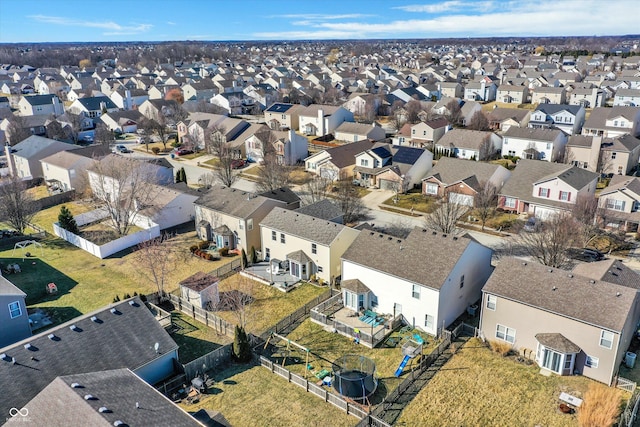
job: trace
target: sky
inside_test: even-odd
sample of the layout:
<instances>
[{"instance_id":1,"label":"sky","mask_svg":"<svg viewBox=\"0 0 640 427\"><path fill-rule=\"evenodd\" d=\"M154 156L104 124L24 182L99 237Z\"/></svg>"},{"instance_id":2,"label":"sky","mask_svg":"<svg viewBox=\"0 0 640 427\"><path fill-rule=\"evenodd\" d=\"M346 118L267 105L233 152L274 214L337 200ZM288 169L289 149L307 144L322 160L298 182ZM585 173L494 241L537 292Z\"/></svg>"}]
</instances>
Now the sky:
<instances>
[{"instance_id":1,"label":"sky","mask_svg":"<svg viewBox=\"0 0 640 427\"><path fill-rule=\"evenodd\" d=\"M640 0L540 0L536 1L472 0L420 1L384 0L105 0L0 0L0 43L31 42L171 41L200 40L224 41L233 40L391 39L418 38L529 36L578 36L640 34Z\"/></svg>"}]
</instances>

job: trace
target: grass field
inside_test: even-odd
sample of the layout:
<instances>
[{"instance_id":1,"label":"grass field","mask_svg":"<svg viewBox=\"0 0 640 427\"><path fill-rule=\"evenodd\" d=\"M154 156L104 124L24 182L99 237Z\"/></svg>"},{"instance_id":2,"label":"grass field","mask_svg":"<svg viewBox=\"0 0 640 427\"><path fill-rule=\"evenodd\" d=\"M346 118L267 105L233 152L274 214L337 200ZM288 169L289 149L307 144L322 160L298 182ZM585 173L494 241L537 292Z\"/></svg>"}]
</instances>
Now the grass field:
<instances>
[{"instance_id":1,"label":"grass field","mask_svg":"<svg viewBox=\"0 0 640 427\"><path fill-rule=\"evenodd\" d=\"M276 426L298 426L313 427L317 426L350 427L358 423L356 418L310 394L300 387L290 384L284 379L259 366L249 365L233 365L224 370L216 373L212 377L216 382L209 392L195 405L179 405L189 412L203 408L220 411L233 426L259 427Z\"/></svg>"},{"instance_id":2,"label":"grass field","mask_svg":"<svg viewBox=\"0 0 640 427\"><path fill-rule=\"evenodd\" d=\"M546 377L539 374L540 368L535 365L527 366L508 358L503 358L490 351L478 339L471 339L453 357L418 394L402 413L396 425L414 425L415 420L421 420L421 426L536 426L559 427L578 426L577 415L562 414L558 410L559 401L558 396L563 391L582 398L592 380L579 376L556 376ZM622 394L627 394L618 390Z\"/></svg>"},{"instance_id":3,"label":"grass field","mask_svg":"<svg viewBox=\"0 0 640 427\"><path fill-rule=\"evenodd\" d=\"M398 199L396 204L394 201L396 197L395 195L383 202L383 205L407 209L413 208L416 212L430 213L436 208L436 201L434 198L425 196L419 192L409 192L405 194L398 194Z\"/></svg>"},{"instance_id":4,"label":"grass field","mask_svg":"<svg viewBox=\"0 0 640 427\"><path fill-rule=\"evenodd\" d=\"M180 312L172 312L172 321L176 331L170 335L179 346L179 358L181 363L185 364L198 358L222 346L231 342L233 339L225 335L218 335L215 330Z\"/></svg>"}]
</instances>

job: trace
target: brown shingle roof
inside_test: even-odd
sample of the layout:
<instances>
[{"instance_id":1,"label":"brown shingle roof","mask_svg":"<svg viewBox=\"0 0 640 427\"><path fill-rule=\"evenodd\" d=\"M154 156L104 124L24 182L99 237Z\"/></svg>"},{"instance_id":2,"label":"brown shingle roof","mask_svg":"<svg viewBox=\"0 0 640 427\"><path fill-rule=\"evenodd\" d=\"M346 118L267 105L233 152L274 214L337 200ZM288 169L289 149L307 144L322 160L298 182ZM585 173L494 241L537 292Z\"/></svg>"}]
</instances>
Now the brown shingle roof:
<instances>
[{"instance_id":1,"label":"brown shingle roof","mask_svg":"<svg viewBox=\"0 0 640 427\"><path fill-rule=\"evenodd\" d=\"M576 274L596 280L600 280L640 290L640 275L626 266L619 260L613 258L596 262L579 264L572 270Z\"/></svg>"},{"instance_id":2,"label":"brown shingle roof","mask_svg":"<svg viewBox=\"0 0 640 427\"><path fill-rule=\"evenodd\" d=\"M546 347L561 353L566 354L578 353L581 351L580 347L559 333L540 333L535 335L535 337L538 342Z\"/></svg>"},{"instance_id":3,"label":"brown shingle roof","mask_svg":"<svg viewBox=\"0 0 640 427\"><path fill-rule=\"evenodd\" d=\"M202 272L198 272L190 276L179 283L180 285L188 288L196 292L200 292L219 281L217 277Z\"/></svg>"},{"instance_id":4,"label":"brown shingle roof","mask_svg":"<svg viewBox=\"0 0 640 427\"><path fill-rule=\"evenodd\" d=\"M483 292L511 300L562 316L570 318L599 327L618 332L622 330L629 314L635 305L638 291L631 288L572 274L566 271L549 267L533 262L527 262L514 258L502 258L483 288Z\"/></svg>"}]
</instances>

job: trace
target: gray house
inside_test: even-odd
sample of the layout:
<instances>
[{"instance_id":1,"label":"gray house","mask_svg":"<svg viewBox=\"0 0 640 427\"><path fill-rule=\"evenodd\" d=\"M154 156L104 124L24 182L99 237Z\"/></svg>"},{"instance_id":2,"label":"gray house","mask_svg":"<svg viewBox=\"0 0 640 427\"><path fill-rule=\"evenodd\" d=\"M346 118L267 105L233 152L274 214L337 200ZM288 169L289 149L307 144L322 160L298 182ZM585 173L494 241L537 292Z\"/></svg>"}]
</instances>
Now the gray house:
<instances>
[{"instance_id":1,"label":"gray house","mask_svg":"<svg viewBox=\"0 0 640 427\"><path fill-rule=\"evenodd\" d=\"M31 336L31 330L25 301L26 294L0 274L0 348L4 347Z\"/></svg>"},{"instance_id":2,"label":"gray house","mask_svg":"<svg viewBox=\"0 0 640 427\"><path fill-rule=\"evenodd\" d=\"M481 334L485 339L507 342L516 350L531 356L544 371L564 375L580 374L611 386L632 339L636 333L640 310L638 289L640 282L638 277L626 284L612 283L602 274L600 280L514 258L506 258L501 260L483 289L482 310L480 325Z\"/></svg>"},{"instance_id":3,"label":"gray house","mask_svg":"<svg viewBox=\"0 0 640 427\"><path fill-rule=\"evenodd\" d=\"M22 179L37 178L43 177L43 170L40 160L59 152L82 148L75 145L39 136L33 135L12 147L6 146L5 149L11 176L16 176Z\"/></svg>"}]
</instances>

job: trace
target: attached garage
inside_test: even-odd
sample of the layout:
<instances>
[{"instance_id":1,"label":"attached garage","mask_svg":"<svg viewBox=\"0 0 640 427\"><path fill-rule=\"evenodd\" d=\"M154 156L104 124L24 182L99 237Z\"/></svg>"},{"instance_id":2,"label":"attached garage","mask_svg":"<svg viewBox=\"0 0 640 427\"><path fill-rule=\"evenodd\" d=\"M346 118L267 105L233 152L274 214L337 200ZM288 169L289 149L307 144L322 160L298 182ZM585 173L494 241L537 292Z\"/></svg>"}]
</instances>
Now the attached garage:
<instances>
[{"instance_id":1,"label":"attached garage","mask_svg":"<svg viewBox=\"0 0 640 427\"><path fill-rule=\"evenodd\" d=\"M549 208L547 208L539 206L533 206L533 213L535 217L545 220L557 213L557 210Z\"/></svg>"},{"instance_id":2,"label":"attached garage","mask_svg":"<svg viewBox=\"0 0 640 427\"><path fill-rule=\"evenodd\" d=\"M395 191L397 185L395 181L390 180L386 179L379 179L378 182L380 189L387 190L391 190Z\"/></svg>"},{"instance_id":3,"label":"attached garage","mask_svg":"<svg viewBox=\"0 0 640 427\"><path fill-rule=\"evenodd\" d=\"M459 193L450 192L449 195L449 202L467 206L473 206L474 204L474 196L470 195L467 195Z\"/></svg>"}]
</instances>

